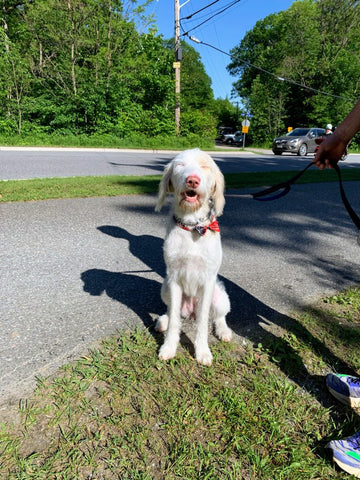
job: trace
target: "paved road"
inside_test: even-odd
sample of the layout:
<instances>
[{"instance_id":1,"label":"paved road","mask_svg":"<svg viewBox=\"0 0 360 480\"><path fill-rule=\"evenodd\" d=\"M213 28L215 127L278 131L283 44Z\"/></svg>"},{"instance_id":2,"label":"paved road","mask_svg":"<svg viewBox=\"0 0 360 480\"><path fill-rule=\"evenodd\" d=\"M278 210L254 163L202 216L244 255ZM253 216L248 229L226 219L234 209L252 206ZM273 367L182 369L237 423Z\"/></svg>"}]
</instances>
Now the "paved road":
<instances>
[{"instance_id":1,"label":"paved road","mask_svg":"<svg viewBox=\"0 0 360 480\"><path fill-rule=\"evenodd\" d=\"M163 170L165 164L174 156L174 152L162 152L86 149L46 149L26 148L20 149L0 147L0 178L4 180L51 177L117 175L139 175L160 174ZM214 152L212 155L219 165L224 173L239 172L249 172L278 170L297 170L304 167L311 160L312 156L300 157L290 155L274 156L271 151L262 151L258 153L237 151L230 150L226 152ZM360 167L360 155L350 155L347 161L341 165L345 168Z\"/></svg>"},{"instance_id":2,"label":"paved road","mask_svg":"<svg viewBox=\"0 0 360 480\"><path fill-rule=\"evenodd\" d=\"M55 372L58 367L84 353L94 342L121 329L150 324L163 309L160 299L160 287L164 272L162 257L162 242L166 210L161 214L154 214L155 196L148 195L110 198L76 199L37 202L0 204L1 229L0 310L0 404L4 407L9 400L17 404L20 398L29 395L35 384L35 375L46 376ZM228 192L225 213L220 219L224 251L224 258L221 273L233 305L228 321L236 333L255 342L262 339L253 327L257 326L265 332L271 324L291 323L290 313L295 307L359 281L360 250L355 241L355 230L342 205L336 183L312 185L296 185L288 196L275 202L257 202L242 198L239 191ZM346 191L356 211L360 211L358 182L346 182Z\"/></svg>"}]
</instances>

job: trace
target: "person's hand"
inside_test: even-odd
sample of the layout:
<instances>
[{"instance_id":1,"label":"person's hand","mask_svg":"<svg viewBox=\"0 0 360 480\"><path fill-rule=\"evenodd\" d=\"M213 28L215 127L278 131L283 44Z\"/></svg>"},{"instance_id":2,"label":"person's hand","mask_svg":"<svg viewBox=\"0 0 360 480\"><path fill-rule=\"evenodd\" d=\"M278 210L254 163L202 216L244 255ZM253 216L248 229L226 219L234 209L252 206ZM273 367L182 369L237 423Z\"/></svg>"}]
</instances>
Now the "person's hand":
<instances>
[{"instance_id":1,"label":"person's hand","mask_svg":"<svg viewBox=\"0 0 360 480\"><path fill-rule=\"evenodd\" d=\"M316 139L316 143L320 144L318 149L313 160L316 166L321 170L325 168L333 168L333 165L337 163L341 158L345 151L347 144L343 139L335 133L328 136Z\"/></svg>"}]
</instances>

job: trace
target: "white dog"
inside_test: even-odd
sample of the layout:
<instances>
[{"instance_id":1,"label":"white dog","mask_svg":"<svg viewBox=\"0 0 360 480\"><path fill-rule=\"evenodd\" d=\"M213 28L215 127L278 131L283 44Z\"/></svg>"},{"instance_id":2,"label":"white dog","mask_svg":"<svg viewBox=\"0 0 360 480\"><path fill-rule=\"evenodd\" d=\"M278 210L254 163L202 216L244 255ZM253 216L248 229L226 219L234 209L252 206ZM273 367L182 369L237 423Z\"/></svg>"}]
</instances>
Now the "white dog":
<instances>
[{"instance_id":1,"label":"white dog","mask_svg":"<svg viewBox=\"0 0 360 480\"><path fill-rule=\"evenodd\" d=\"M222 283L216 277L221 264L222 253L219 229L216 217L222 214L225 201L224 196L224 179L222 173L210 156L198 149L181 152L166 166L159 188L158 200L155 210L160 211L167 193L173 193L174 197L173 207L164 243L164 257L167 269L167 274L161 290L162 299L167 306L167 313L159 317L155 329L161 332L167 331L164 343L159 352L159 359L166 360L174 358L180 337L181 318L192 317L197 320L197 330L195 340L195 351L197 362L206 365L212 365L212 355L208 345L208 330L209 318L214 322L216 334L222 340L228 342L232 339L232 333L226 323L225 316L230 310L229 298Z\"/></svg>"}]
</instances>

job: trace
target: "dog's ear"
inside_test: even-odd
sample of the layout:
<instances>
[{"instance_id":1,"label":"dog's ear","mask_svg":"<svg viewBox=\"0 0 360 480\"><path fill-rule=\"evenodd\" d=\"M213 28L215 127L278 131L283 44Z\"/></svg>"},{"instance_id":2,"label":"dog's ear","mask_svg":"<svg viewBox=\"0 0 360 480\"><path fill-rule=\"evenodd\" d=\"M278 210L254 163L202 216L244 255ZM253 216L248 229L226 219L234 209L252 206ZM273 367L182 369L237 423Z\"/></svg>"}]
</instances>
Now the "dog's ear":
<instances>
[{"instance_id":1,"label":"dog's ear","mask_svg":"<svg viewBox=\"0 0 360 480\"><path fill-rule=\"evenodd\" d=\"M224 176L220 170L216 165L214 183L212 193L212 197L214 201L214 208L215 212L214 212L216 217L220 216L223 212L223 210L225 203L224 193L225 185Z\"/></svg>"},{"instance_id":2,"label":"dog's ear","mask_svg":"<svg viewBox=\"0 0 360 480\"><path fill-rule=\"evenodd\" d=\"M155 211L158 212L160 211L164 203L165 199L167 193L169 193L173 192L173 187L171 182L171 178L173 167L173 162L171 162L165 167L164 172L162 178L159 185L158 196L157 205L156 203Z\"/></svg>"}]
</instances>

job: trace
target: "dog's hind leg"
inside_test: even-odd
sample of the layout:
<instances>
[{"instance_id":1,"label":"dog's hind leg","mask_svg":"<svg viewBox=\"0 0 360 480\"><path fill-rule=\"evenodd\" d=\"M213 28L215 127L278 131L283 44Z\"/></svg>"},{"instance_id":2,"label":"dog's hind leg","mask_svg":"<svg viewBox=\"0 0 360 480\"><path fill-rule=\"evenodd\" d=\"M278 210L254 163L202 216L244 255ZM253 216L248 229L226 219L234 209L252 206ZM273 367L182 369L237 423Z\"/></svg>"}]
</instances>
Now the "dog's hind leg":
<instances>
[{"instance_id":1,"label":"dog's hind leg","mask_svg":"<svg viewBox=\"0 0 360 480\"><path fill-rule=\"evenodd\" d=\"M230 303L229 298L222 283L217 281L215 286L214 291L211 310L211 316L213 319L216 334L219 339L226 342L230 342L232 338L232 331L227 325L225 317L229 313L230 309Z\"/></svg>"},{"instance_id":2,"label":"dog's hind leg","mask_svg":"<svg viewBox=\"0 0 360 480\"><path fill-rule=\"evenodd\" d=\"M180 312L182 300L182 288L175 282L171 282L167 284L170 299L168 307L168 326L164 343L161 347L159 353L159 358L162 360L169 360L175 356L178 343L180 339L180 331L181 325Z\"/></svg>"}]
</instances>

